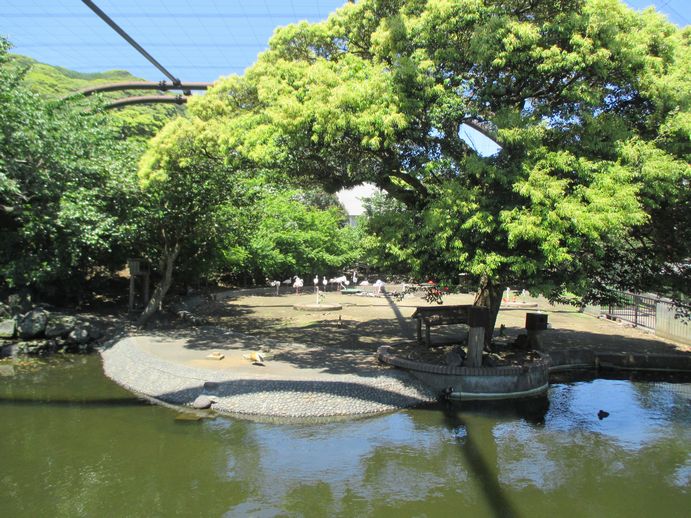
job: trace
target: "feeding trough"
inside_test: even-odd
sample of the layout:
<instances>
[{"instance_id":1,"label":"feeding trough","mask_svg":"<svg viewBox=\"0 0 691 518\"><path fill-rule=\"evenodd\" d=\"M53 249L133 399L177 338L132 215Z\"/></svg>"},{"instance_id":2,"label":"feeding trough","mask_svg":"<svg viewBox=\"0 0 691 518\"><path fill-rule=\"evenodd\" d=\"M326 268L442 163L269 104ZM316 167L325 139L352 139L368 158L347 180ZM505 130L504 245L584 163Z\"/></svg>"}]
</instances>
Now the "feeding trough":
<instances>
[{"instance_id":1,"label":"feeding trough","mask_svg":"<svg viewBox=\"0 0 691 518\"><path fill-rule=\"evenodd\" d=\"M341 304L323 303L321 304L297 304L293 305L293 309L300 311L316 312L331 311L337 311L342 309Z\"/></svg>"},{"instance_id":2,"label":"feeding trough","mask_svg":"<svg viewBox=\"0 0 691 518\"><path fill-rule=\"evenodd\" d=\"M316 303L298 304L293 305L294 309L299 311L316 312L334 311L338 311L342 309L342 305L335 303L326 303L322 302L324 295L317 286L316 291Z\"/></svg>"}]
</instances>

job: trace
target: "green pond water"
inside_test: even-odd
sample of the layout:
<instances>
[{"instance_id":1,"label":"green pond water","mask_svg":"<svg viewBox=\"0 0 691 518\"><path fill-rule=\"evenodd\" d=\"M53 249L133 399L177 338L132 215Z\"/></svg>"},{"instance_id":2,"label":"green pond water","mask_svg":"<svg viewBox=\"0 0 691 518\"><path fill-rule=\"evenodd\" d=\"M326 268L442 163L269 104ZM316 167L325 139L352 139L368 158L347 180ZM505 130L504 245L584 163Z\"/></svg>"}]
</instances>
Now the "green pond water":
<instances>
[{"instance_id":1,"label":"green pond water","mask_svg":"<svg viewBox=\"0 0 691 518\"><path fill-rule=\"evenodd\" d=\"M61 359L27 366L0 361L0 517L153 516L490 516L562 517L573 516L688 516L691 509L691 384L599 380L554 384L547 398L506 406L443 405L367 418L327 423L263 423L224 417L193 422L176 420L177 411L144 403L104 377L98 356ZM597 418L601 408L611 414L603 420Z\"/></svg>"}]
</instances>

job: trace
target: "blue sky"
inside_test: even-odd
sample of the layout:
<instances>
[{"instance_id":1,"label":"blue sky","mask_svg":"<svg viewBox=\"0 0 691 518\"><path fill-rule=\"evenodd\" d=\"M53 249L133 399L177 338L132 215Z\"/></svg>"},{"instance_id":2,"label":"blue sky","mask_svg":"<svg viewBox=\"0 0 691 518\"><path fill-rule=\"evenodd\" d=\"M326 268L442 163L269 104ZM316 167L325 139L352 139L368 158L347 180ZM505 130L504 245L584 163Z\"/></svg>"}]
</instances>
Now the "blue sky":
<instances>
[{"instance_id":1,"label":"blue sky","mask_svg":"<svg viewBox=\"0 0 691 518\"><path fill-rule=\"evenodd\" d=\"M97 5L108 14L178 78L188 81L212 81L223 74L240 73L255 61L257 54L265 49L269 38L275 27L303 19L314 21L323 20L346 0L94 0ZM154 81L164 79L163 75L127 44L79 0L0 0L0 32L14 44L13 52L30 56L42 62L84 72L124 69L139 77ZM638 10L653 4L675 23L683 27L691 21L691 0L628 0L628 4Z\"/></svg>"}]
</instances>

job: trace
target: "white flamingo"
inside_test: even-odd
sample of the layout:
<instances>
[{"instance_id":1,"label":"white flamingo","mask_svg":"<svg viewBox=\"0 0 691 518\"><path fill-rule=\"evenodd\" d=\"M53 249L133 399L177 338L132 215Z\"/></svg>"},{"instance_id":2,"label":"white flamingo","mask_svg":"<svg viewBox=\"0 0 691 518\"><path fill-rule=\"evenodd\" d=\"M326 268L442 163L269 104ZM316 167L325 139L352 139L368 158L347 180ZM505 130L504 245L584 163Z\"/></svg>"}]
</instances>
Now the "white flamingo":
<instances>
[{"instance_id":1,"label":"white flamingo","mask_svg":"<svg viewBox=\"0 0 691 518\"><path fill-rule=\"evenodd\" d=\"M384 281L380 280L382 279L377 279L373 286L375 287L375 294L378 295L380 294L382 289L385 285Z\"/></svg>"},{"instance_id":2,"label":"white flamingo","mask_svg":"<svg viewBox=\"0 0 691 518\"><path fill-rule=\"evenodd\" d=\"M276 288L276 295L279 295L279 291L281 283L281 282L277 280L274 280L269 282L269 285Z\"/></svg>"},{"instance_id":3,"label":"white flamingo","mask_svg":"<svg viewBox=\"0 0 691 518\"><path fill-rule=\"evenodd\" d=\"M327 286L328 282L326 276L323 276L322 285L323 283L324 291L327 291Z\"/></svg>"},{"instance_id":4,"label":"white flamingo","mask_svg":"<svg viewBox=\"0 0 691 518\"><path fill-rule=\"evenodd\" d=\"M295 279L293 285L293 286L296 290L296 294L299 295L300 293L300 289L303 287L304 283L303 279L296 275L294 278Z\"/></svg>"},{"instance_id":5,"label":"white flamingo","mask_svg":"<svg viewBox=\"0 0 691 518\"><path fill-rule=\"evenodd\" d=\"M313 280L314 288L315 288L315 292L318 292L319 281L319 277L320 276L316 275Z\"/></svg>"},{"instance_id":6,"label":"white flamingo","mask_svg":"<svg viewBox=\"0 0 691 518\"><path fill-rule=\"evenodd\" d=\"M344 284L347 280L345 276L340 276L330 280L331 283L337 284L337 290L343 289L344 285Z\"/></svg>"}]
</instances>

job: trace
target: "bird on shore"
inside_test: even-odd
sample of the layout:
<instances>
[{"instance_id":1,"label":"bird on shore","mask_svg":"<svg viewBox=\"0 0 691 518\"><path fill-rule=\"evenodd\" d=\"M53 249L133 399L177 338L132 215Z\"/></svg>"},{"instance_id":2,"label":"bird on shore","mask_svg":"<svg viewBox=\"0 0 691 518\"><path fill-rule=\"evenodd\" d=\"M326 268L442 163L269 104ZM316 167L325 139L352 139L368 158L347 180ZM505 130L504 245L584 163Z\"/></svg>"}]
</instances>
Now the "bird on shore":
<instances>
[{"instance_id":1,"label":"bird on shore","mask_svg":"<svg viewBox=\"0 0 691 518\"><path fill-rule=\"evenodd\" d=\"M243 358L252 362L253 365L264 366L264 361L265 363L266 358L264 354L258 351L254 351L243 355Z\"/></svg>"}]
</instances>

